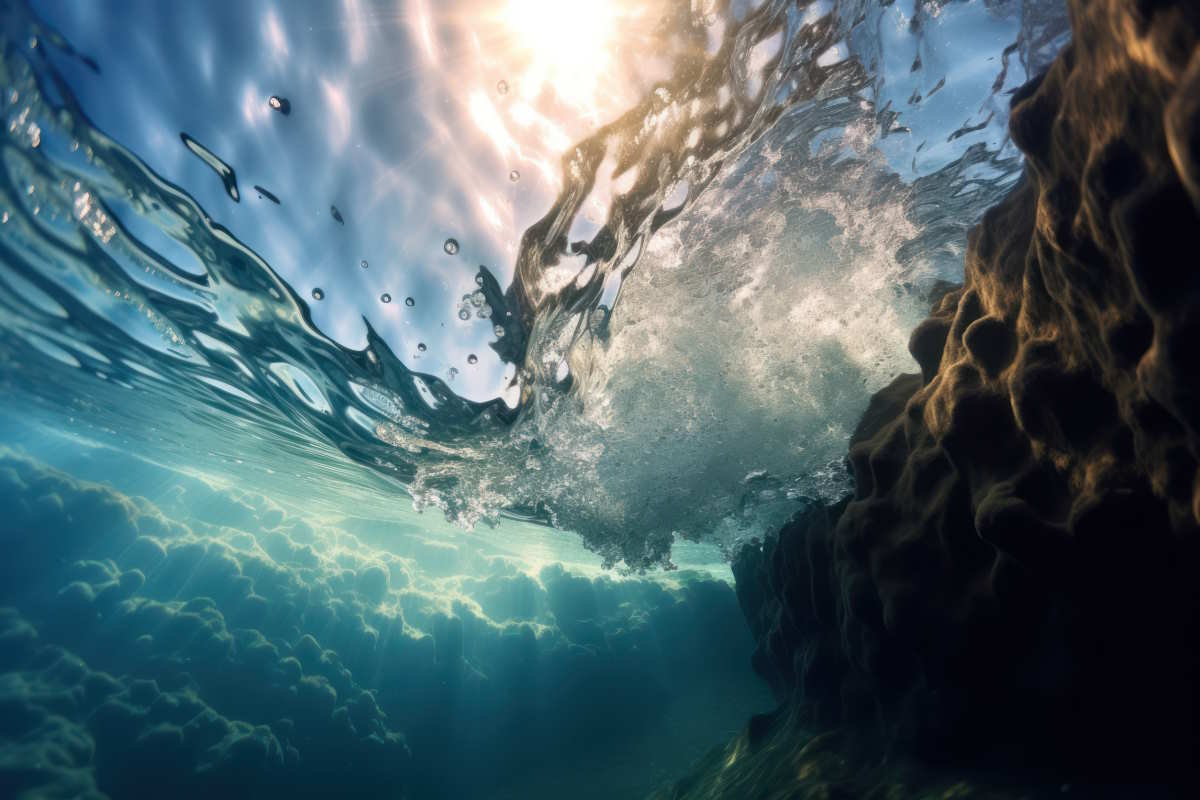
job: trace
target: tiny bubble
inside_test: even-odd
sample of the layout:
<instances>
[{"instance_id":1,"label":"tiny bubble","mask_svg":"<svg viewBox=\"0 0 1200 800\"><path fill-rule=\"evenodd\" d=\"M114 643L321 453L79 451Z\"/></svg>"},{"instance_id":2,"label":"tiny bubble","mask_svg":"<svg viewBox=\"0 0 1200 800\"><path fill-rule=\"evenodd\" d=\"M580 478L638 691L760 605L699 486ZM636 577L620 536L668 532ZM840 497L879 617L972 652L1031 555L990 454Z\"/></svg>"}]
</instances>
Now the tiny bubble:
<instances>
[{"instance_id":1,"label":"tiny bubble","mask_svg":"<svg viewBox=\"0 0 1200 800\"><path fill-rule=\"evenodd\" d=\"M470 354L467 359L468 363L472 365L477 364L478 360L477 356L474 354Z\"/></svg>"},{"instance_id":2,"label":"tiny bubble","mask_svg":"<svg viewBox=\"0 0 1200 800\"><path fill-rule=\"evenodd\" d=\"M364 269L366 269L369 267L368 260L364 259L360 261L360 267Z\"/></svg>"},{"instance_id":3,"label":"tiny bubble","mask_svg":"<svg viewBox=\"0 0 1200 800\"><path fill-rule=\"evenodd\" d=\"M496 89L499 94L504 95L509 91L509 86L506 80L500 79L496 85Z\"/></svg>"},{"instance_id":4,"label":"tiny bubble","mask_svg":"<svg viewBox=\"0 0 1200 800\"><path fill-rule=\"evenodd\" d=\"M519 170L514 169L509 172L509 180L514 183L519 181L521 176Z\"/></svg>"},{"instance_id":5,"label":"tiny bubble","mask_svg":"<svg viewBox=\"0 0 1200 800\"><path fill-rule=\"evenodd\" d=\"M314 300L320 301L324 299L325 295L324 291L321 288L317 287L312 289L311 295Z\"/></svg>"},{"instance_id":6,"label":"tiny bubble","mask_svg":"<svg viewBox=\"0 0 1200 800\"><path fill-rule=\"evenodd\" d=\"M464 307L458 311L458 315L459 319L465 321L470 320L471 316L471 313L469 309Z\"/></svg>"},{"instance_id":7,"label":"tiny bubble","mask_svg":"<svg viewBox=\"0 0 1200 800\"><path fill-rule=\"evenodd\" d=\"M503 326L498 324L494 326L493 331L496 338L503 338L506 332Z\"/></svg>"},{"instance_id":8,"label":"tiny bubble","mask_svg":"<svg viewBox=\"0 0 1200 800\"><path fill-rule=\"evenodd\" d=\"M424 352L427 350L427 346L423 343L418 343L417 348L419 352Z\"/></svg>"},{"instance_id":9,"label":"tiny bubble","mask_svg":"<svg viewBox=\"0 0 1200 800\"><path fill-rule=\"evenodd\" d=\"M484 284L484 279L482 275L476 275L475 280L476 285L482 287Z\"/></svg>"},{"instance_id":10,"label":"tiny bubble","mask_svg":"<svg viewBox=\"0 0 1200 800\"><path fill-rule=\"evenodd\" d=\"M387 304L391 302L392 298L389 293L383 293L380 297L381 303Z\"/></svg>"},{"instance_id":11,"label":"tiny bubble","mask_svg":"<svg viewBox=\"0 0 1200 800\"><path fill-rule=\"evenodd\" d=\"M415 306L415 299L410 296L405 299L406 306L411 307Z\"/></svg>"},{"instance_id":12,"label":"tiny bubble","mask_svg":"<svg viewBox=\"0 0 1200 800\"><path fill-rule=\"evenodd\" d=\"M458 253L459 249L459 244L455 238L447 238L443 245L443 250L449 255L454 255Z\"/></svg>"}]
</instances>

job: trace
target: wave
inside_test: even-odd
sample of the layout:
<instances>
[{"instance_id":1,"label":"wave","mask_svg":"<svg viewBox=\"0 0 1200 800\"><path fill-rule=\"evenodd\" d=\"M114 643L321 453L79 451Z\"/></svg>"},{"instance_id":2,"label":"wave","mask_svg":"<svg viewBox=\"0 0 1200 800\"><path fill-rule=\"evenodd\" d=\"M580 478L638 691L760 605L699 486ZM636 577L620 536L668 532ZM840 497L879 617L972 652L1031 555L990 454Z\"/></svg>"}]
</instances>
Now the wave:
<instances>
[{"instance_id":1,"label":"wave","mask_svg":"<svg viewBox=\"0 0 1200 800\"><path fill-rule=\"evenodd\" d=\"M185 460L196 471L272 483L281 496L385 509L402 493L467 525L514 515L572 529L608 563L635 569L669 565L671 543L683 536L730 544L779 524L806 497L830 498L845 491L844 444L870 393L910 366L904 341L940 282L959 278L965 232L1017 179L1021 162L1006 133L1007 95L1047 63L1066 38L1065 13L1057 3L1011 2L669 2L652 24L638 17L630 47L654 46L660 58L616 96L627 105L607 121L576 115L591 131L564 149L550 207L524 231L509 267L481 268L450 309L417 300L416 333L402 332L375 305L361 316L362 340L353 346L327 316L334 288L292 282L190 194L98 128L65 76L104 69L23 5L3 11L4 167L0 187L0 380L12 409L158 460ZM455 366L421 370L437 350L458 348L440 328L457 319L485 332L504 379L492 399L472 399ZM523 160L502 178L520 187L557 139L523 144L463 88L476 122ZM246 172L221 141L182 131L186 157L218 173L222 200L240 201L235 170ZM467 257L472 229L441 234L427 249ZM358 223L344 200L320 198L323 220L341 229ZM302 101L263 94L262 112L302 118ZM287 207L294 196L250 175L243 180L274 206ZM462 79L448 60L439 60L429 73L450 82ZM418 210L404 226L424 232L430 226ZM464 17L446 11L439 30Z\"/></svg>"}]
</instances>

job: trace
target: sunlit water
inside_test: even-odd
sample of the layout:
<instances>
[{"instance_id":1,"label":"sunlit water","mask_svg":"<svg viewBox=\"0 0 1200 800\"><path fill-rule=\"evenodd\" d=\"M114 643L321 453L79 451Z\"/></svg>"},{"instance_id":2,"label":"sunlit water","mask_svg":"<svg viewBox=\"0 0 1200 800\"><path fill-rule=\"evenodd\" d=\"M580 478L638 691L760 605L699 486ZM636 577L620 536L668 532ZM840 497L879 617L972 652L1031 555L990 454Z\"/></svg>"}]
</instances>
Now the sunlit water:
<instances>
[{"instance_id":1,"label":"sunlit water","mask_svg":"<svg viewBox=\"0 0 1200 800\"><path fill-rule=\"evenodd\" d=\"M1007 96L1064 43L1065 19L1057 4L1025 2L671 2L402 2L170 4L79 0L4 7L1 376L8 411L22 420L228 482L246 481L314 508L437 508L464 525L517 515L575 531L607 561L638 567L667 562L672 543L687 537L724 545L779 524L803 498L845 492L844 442L872 391L912 365L903 346L934 282L959 276L965 231L1016 179L1020 159L1006 136Z\"/></svg>"},{"instance_id":2,"label":"sunlit water","mask_svg":"<svg viewBox=\"0 0 1200 800\"><path fill-rule=\"evenodd\" d=\"M0 161L0 708L0 789L61 796L229 793L251 796L636 797L673 778L771 701L749 670L750 641L723 560L735 542L769 532L808 499L847 492L846 441L873 391L913 365L904 345L939 282L960 279L966 231L1017 179L1020 157L1006 135L1008 96L1065 44L1065 12L1053 1L430 0L165 3L154 0L0 2Z\"/></svg>"}]
</instances>

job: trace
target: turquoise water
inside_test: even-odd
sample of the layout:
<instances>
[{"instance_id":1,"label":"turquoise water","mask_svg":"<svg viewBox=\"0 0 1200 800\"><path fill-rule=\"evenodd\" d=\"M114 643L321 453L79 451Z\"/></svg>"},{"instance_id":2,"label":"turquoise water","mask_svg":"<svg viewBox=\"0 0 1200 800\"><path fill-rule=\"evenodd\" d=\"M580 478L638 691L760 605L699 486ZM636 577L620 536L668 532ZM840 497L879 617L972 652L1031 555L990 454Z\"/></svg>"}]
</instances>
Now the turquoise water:
<instances>
[{"instance_id":1,"label":"turquoise water","mask_svg":"<svg viewBox=\"0 0 1200 800\"><path fill-rule=\"evenodd\" d=\"M832 499L846 491L845 442L872 392L912 365L904 345L936 282L960 277L966 229L1015 181L1021 162L1006 134L1007 97L1062 46L1067 25L1058 4L1023 2L484 2L5 2L0 204L0 469L6 506L0 648L0 788L19 796L206 794L455 797L637 797L670 779L772 702L749 668L750 642L724 557L738 542L769 532L811 497Z\"/></svg>"}]
</instances>

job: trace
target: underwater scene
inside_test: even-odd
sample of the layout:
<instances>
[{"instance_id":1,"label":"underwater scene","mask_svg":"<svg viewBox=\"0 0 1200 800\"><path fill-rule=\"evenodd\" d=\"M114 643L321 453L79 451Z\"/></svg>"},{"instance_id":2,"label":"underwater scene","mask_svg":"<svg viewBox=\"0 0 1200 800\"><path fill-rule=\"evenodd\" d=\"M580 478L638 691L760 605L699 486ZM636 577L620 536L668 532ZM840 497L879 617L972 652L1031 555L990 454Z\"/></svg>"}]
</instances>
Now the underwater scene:
<instances>
[{"instance_id":1,"label":"underwater scene","mask_svg":"<svg viewBox=\"0 0 1200 800\"><path fill-rule=\"evenodd\" d=\"M1200 3L1176 0L0 0L0 798L334 798L424 800L939 800L1200 797Z\"/></svg>"}]
</instances>

